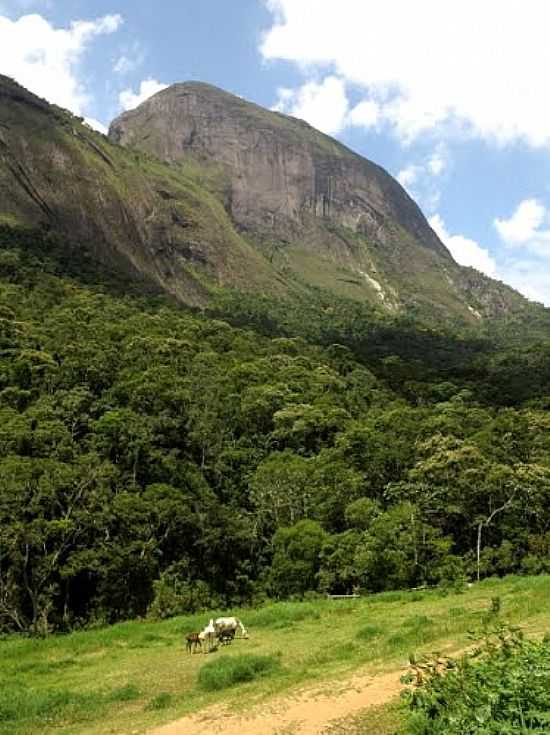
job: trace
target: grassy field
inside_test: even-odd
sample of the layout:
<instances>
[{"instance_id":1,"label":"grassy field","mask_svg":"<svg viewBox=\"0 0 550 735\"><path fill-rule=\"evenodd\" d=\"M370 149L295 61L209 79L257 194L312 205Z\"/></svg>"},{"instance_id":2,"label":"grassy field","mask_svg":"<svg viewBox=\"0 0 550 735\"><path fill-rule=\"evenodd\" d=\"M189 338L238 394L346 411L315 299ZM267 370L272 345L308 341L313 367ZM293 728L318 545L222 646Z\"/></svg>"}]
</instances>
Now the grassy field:
<instances>
[{"instance_id":1,"label":"grassy field","mask_svg":"<svg viewBox=\"0 0 550 735\"><path fill-rule=\"evenodd\" d=\"M219 611L161 622L137 621L40 640L14 636L0 639L0 733L14 735L61 733L65 735L135 734L213 703L222 703L234 710L252 706L277 693L285 693L309 683L345 677L358 670L375 673L406 667L409 653L459 649L468 644L468 631L479 627L493 597L502 598L502 618L521 625L528 636L550 631L550 577L509 577L503 580L487 580L459 594L434 590L384 593L355 600L318 600L309 602L272 604L259 609L230 611L240 616L250 630L250 640L240 640L209 655L188 655L183 645L183 633L199 629ZM388 734L398 715L394 707L335 725L334 733Z\"/></svg>"}]
</instances>

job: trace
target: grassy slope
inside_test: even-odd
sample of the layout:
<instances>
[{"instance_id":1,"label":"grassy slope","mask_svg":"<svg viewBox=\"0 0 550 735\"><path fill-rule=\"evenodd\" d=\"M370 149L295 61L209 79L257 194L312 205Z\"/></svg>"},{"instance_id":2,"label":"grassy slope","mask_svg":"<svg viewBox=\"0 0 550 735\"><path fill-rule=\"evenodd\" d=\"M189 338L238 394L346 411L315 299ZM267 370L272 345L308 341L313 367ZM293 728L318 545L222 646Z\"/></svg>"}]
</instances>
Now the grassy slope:
<instances>
[{"instance_id":1,"label":"grassy slope","mask_svg":"<svg viewBox=\"0 0 550 735\"><path fill-rule=\"evenodd\" d=\"M240 640L210 656L187 655L181 643L184 632L199 629L215 611L188 618L179 618L159 623L139 621L42 640L13 637L0 641L0 734L27 735L38 732L71 735L118 733L142 733L153 725L221 701L232 709L255 704L274 694L285 692L308 682L345 676L362 667L374 672L405 667L409 652L462 648L467 642L467 632L478 625L493 596L502 597L504 617L523 626L527 633L535 634L550 630L550 577L527 578L511 577L504 580L488 580L461 594L443 595L437 591L387 593L351 601L320 601L271 605L260 609L237 611L251 630L250 641ZM197 683L199 668L216 657L234 656L245 653L279 656L282 668L271 676L218 692L204 692ZM395 718L395 713L372 713L342 726L341 732L368 732L383 734ZM373 730L375 722L386 723Z\"/></svg>"}]
</instances>

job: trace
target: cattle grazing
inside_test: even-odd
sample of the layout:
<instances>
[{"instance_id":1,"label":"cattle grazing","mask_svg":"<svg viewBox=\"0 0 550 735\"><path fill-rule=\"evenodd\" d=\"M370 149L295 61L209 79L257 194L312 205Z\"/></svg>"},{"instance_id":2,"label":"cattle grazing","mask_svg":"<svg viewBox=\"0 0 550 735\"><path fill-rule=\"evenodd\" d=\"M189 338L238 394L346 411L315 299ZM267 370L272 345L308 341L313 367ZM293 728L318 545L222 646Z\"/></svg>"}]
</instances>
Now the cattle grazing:
<instances>
[{"instance_id":1,"label":"cattle grazing","mask_svg":"<svg viewBox=\"0 0 550 735\"><path fill-rule=\"evenodd\" d=\"M209 624L199 634L199 638L201 642L201 646L203 653L207 653L215 650L216 646L215 642L217 634L214 623L213 619L210 619Z\"/></svg>"},{"instance_id":2,"label":"cattle grazing","mask_svg":"<svg viewBox=\"0 0 550 735\"><path fill-rule=\"evenodd\" d=\"M228 631L233 631L234 638L236 634L240 629L241 637L248 638L248 633L242 622L237 617L220 617L215 620L214 625L217 634L219 634Z\"/></svg>"},{"instance_id":3,"label":"cattle grazing","mask_svg":"<svg viewBox=\"0 0 550 735\"><path fill-rule=\"evenodd\" d=\"M228 645L234 640L235 636L235 631L231 629L226 630L222 630L217 633L218 639L221 645Z\"/></svg>"},{"instance_id":4,"label":"cattle grazing","mask_svg":"<svg viewBox=\"0 0 550 735\"><path fill-rule=\"evenodd\" d=\"M192 653L192 652L197 650L197 648L202 648L202 642L200 638L200 634L197 632L193 632L186 635L186 646L188 653Z\"/></svg>"}]
</instances>

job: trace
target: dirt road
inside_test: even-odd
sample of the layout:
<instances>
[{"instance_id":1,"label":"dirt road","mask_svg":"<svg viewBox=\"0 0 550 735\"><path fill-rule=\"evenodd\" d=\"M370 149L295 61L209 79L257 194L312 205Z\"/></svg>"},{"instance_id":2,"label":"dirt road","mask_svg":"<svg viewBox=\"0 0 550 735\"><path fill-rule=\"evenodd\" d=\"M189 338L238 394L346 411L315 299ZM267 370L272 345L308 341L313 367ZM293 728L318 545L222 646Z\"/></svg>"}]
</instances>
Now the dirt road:
<instances>
[{"instance_id":1,"label":"dirt road","mask_svg":"<svg viewBox=\"0 0 550 735\"><path fill-rule=\"evenodd\" d=\"M320 735L331 722L355 714L369 707L381 705L393 699L403 687L400 681L401 671L372 676L355 676L346 681L338 682L329 691L326 683L322 687L304 689L294 696L281 697L250 710L245 715L232 713L221 707L212 707L200 713L186 717L151 731L149 735L231 735L275 735L285 733L296 735Z\"/></svg>"}]
</instances>

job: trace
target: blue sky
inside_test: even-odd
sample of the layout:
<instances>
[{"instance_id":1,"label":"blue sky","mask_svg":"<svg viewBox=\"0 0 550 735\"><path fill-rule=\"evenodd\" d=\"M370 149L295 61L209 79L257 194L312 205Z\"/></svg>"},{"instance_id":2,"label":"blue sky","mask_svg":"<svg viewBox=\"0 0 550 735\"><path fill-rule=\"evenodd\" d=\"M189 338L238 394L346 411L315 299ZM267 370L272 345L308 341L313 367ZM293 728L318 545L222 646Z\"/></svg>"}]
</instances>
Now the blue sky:
<instances>
[{"instance_id":1,"label":"blue sky","mask_svg":"<svg viewBox=\"0 0 550 735\"><path fill-rule=\"evenodd\" d=\"M170 83L192 79L210 82L258 103L303 118L383 166L405 185L458 261L473 266L516 287L529 297L550 304L550 86L547 82L550 52L546 37L550 22L550 3L532 0L340 0L157 0L0 0L0 70L39 94L87 118L95 126L107 125L113 117Z\"/></svg>"}]
</instances>

